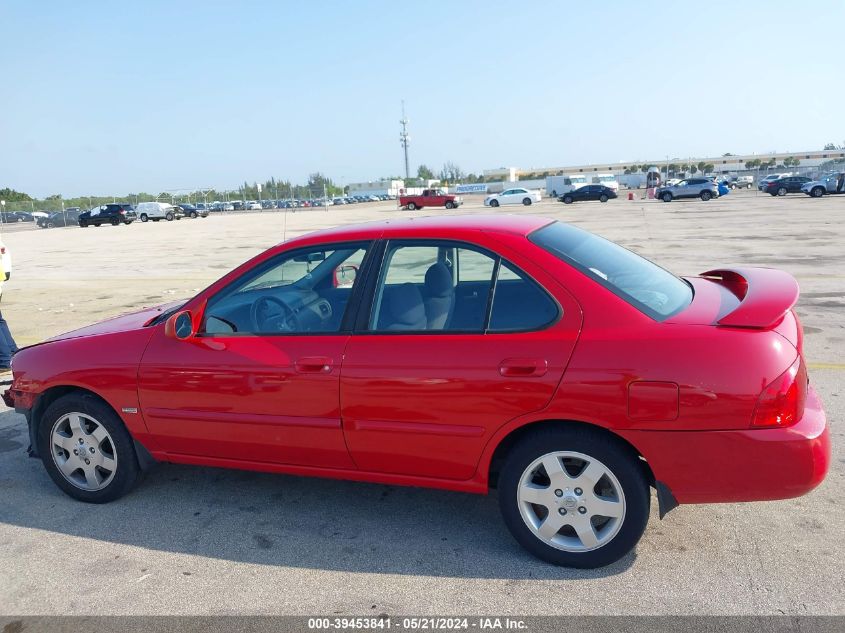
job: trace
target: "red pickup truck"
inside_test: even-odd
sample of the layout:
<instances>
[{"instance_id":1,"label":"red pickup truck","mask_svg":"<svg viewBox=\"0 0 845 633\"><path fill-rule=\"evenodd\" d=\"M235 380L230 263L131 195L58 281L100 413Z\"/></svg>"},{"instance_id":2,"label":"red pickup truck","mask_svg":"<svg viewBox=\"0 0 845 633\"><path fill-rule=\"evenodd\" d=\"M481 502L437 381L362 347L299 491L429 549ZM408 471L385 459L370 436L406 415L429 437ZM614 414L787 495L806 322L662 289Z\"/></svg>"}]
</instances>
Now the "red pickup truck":
<instances>
[{"instance_id":1,"label":"red pickup truck","mask_svg":"<svg viewBox=\"0 0 845 633\"><path fill-rule=\"evenodd\" d=\"M444 193L441 189L428 189L423 191L421 195L412 195L400 196L399 201L400 207L412 210L420 209L424 207L444 207L448 209L453 209L458 207L462 202L461 197Z\"/></svg>"}]
</instances>

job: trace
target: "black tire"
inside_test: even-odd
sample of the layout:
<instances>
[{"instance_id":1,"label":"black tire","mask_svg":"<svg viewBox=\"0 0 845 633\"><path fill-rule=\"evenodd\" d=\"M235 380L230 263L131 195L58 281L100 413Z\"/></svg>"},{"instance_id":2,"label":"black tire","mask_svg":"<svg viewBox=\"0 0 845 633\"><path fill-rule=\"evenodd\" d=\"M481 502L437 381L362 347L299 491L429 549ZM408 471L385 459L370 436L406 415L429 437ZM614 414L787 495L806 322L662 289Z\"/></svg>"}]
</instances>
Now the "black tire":
<instances>
[{"instance_id":1,"label":"black tire","mask_svg":"<svg viewBox=\"0 0 845 633\"><path fill-rule=\"evenodd\" d=\"M149 219L147 214L143 213L144 214L141 214L139 218L141 222L147 222Z\"/></svg>"},{"instance_id":2,"label":"black tire","mask_svg":"<svg viewBox=\"0 0 845 633\"><path fill-rule=\"evenodd\" d=\"M787 195L788 191L786 187L779 187L776 193L777 196L783 196Z\"/></svg>"},{"instance_id":3,"label":"black tire","mask_svg":"<svg viewBox=\"0 0 845 633\"><path fill-rule=\"evenodd\" d=\"M196 211L192 211L190 214L190 216L192 219L196 219L198 217L198 213Z\"/></svg>"},{"instance_id":4,"label":"black tire","mask_svg":"<svg viewBox=\"0 0 845 633\"><path fill-rule=\"evenodd\" d=\"M48 221L46 225L47 228L53 228L55 227L55 223L51 222L53 221Z\"/></svg>"},{"instance_id":5,"label":"black tire","mask_svg":"<svg viewBox=\"0 0 845 633\"><path fill-rule=\"evenodd\" d=\"M90 394L72 393L58 399L49 406L38 422L37 435L38 448L43 463L49 475L60 489L70 496L78 500L90 503L104 503L112 501L126 494L136 485L141 473L131 436L113 409L100 399ZM64 477L55 463L50 439L53 427L63 416L71 412L75 412L90 416L103 426L111 437L112 448L117 460L117 466L112 479L104 488L97 490L86 490L73 484Z\"/></svg>"},{"instance_id":6,"label":"black tire","mask_svg":"<svg viewBox=\"0 0 845 633\"><path fill-rule=\"evenodd\" d=\"M85 221L79 221L78 223L81 228L86 228L88 227L88 223Z\"/></svg>"},{"instance_id":7,"label":"black tire","mask_svg":"<svg viewBox=\"0 0 845 633\"><path fill-rule=\"evenodd\" d=\"M455 206L453 202L449 201L448 200L445 204L445 208L448 209L453 209Z\"/></svg>"},{"instance_id":8,"label":"black tire","mask_svg":"<svg viewBox=\"0 0 845 633\"><path fill-rule=\"evenodd\" d=\"M174 214L171 212L167 212L165 216L165 219L168 221L173 221L174 217Z\"/></svg>"},{"instance_id":9,"label":"black tire","mask_svg":"<svg viewBox=\"0 0 845 633\"><path fill-rule=\"evenodd\" d=\"M512 447L506 457L498 477L498 496L504 522L516 540L533 555L552 564L578 568L596 568L614 563L632 551L640 540L648 522L651 498L649 484L638 456L621 441L586 428L546 428L525 436ZM619 530L607 543L592 550L578 552L564 551L544 542L530 529L521 515L517 495L520 480L524 472L537 458L556 451L571 451L584 454L604 464L618 480L624 494L625 504L624 516Z\"/></svg>"},{"instance_id":10,"label":"black tire","mask_svg":"<svg viewBox=\"0 0 845 633\"><path fill-rule=\"evenodd\" d=\"M498 200L495 199L490 201L490 206L494 208L498 208L499 207L499 203Z\"/></svg>"},{"instance_id":11,"label":"black tire","mask_svg":"<svg viewBox=\"0 0 845 633\"><path fill-rule=\"evenodd\" d=\"M568 195L565 195L563 198L563 202L566 204L571 204L573 203L573 199L572 196Z\"/></svg>"},{"instance_id":12,"label":"black tire","mask_svg":"<svg viewBox=\"0 0 845 633\"><path fill-rule=\"evenodd\" d=\"M751 189L752 188L752 184L748 184L747 187L747 189Z\"/></svg>"},{"instance_id":13,"label":"black tire","mask_svg":"<svg viewBox=\"0 0 845 633\"><path fill-rule=\"evenodd\" d=\"M814 187L811 191L811 196L814 197L822 197L824 194L824 188L820 186L816 186L818 187Z\"/></svg>"},{"instance_id":14,"label":"black tire","mask_svg":"<svg viewBox=\"0 0 845 633\"><path fill-rule=\"evenodd\" d=\"M710 190L705 190L700 193L700 199L703 201L708 201L713 197L712 192L708 191Z\"/></svg>"},{"instance_id":15,"label":"black tire","mask_svg":"<svg viewBox=\"0 0 845 633\"><path fill-rule=\"evenodd\" d=\"M120 224L120 220L119 219L115 217L116 218L112 218L111 221L110 221L113 226L117 226Z\"/></svg>"},{"instance_id":16,"label":"black tire","mask_svg":"<svg viewBox=\"0 0 845 633\"><path fill-rule=\"evenodd\" d=\"M666 203L668 203L672 201L673 197L673 195L669 192L664 192L661 196L661 200Z\"/></svg>"},{"instance_id":17,"label":"black tire","mask_svg":"<svg viewBox=\"0 0 845 633\"><path fill-rule=\"evenodd\" d=\"M412 211L417 209L417 205L413 202L409 202L407 206L408 210L410 210Z\"/></svg>"},{"instance_id":18,"label":"black tire","mask_svg":"<svg viewBox=\"0 0 845 633\"><path fill-rule=\"evenodd\" d=\"M599 202L605 203L608 201L608 197L606 194L602 194L599 199L601 201Z\"/></svg>"},{"instance_id":19,"label":"black tire","mask_svg":"<svg viewBox=\"0 0 845 633\"><path fill-rule=\"evenodd\" d=\"M527 197L522 200L524 206L530 206L532 203L532 199L529 197Z\"/></svg>"}]
</instances>

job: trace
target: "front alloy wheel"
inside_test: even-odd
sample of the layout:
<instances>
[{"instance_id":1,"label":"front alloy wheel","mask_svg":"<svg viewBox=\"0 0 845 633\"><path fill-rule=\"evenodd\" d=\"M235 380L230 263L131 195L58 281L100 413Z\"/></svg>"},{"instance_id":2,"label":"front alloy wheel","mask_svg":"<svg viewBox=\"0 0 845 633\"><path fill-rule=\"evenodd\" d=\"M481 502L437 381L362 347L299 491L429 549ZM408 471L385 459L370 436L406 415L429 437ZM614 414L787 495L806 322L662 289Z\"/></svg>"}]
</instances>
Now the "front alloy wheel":
<instances>
[{"instance_id":1,"label":"front alloy wheel","mask_svg":"<svg viewBox=\"0 0 845 633\"><path fill-rule=\"evenodd\" d=\"M499 497L504 520L516 540L535 556L554 564L582 568L593 568L611 564L628 554L641 538L648 520L650 500L649 487L639 459L628 447L613 438L585 429L562 428L541 430L524 438L509 452L499 476Z\"/></svg>"},{"instance_id":2,"label":"front alloy wheel","mask_svg":"<svg viewBox=\"0 0 845 633\"><path fill-rule=\"evenodd\" d=\"M103 425L91 416L78 412L69 412L58 419L53 426L51 434L51 455L55 465L64 478L74 486L87 491L96 491L105 488L112 480L117 470L117 458L112 438Z\"/></svg>"},{"instance_id":3,"label":"front alloy wheel","mask_svg":"<svg viewBox=\"0 0 845 633\"><path fill-rule=\"evenodd\" d=\"M106 403L91 394L72 393L58 399L50 405L41 417L38 428L38 444L39 454L48 473L58 487L70 496L82 501L100 503L111 501L127 493L137 482L140 471L133 441L122 421Z\"/></svg>"}]
</instances>

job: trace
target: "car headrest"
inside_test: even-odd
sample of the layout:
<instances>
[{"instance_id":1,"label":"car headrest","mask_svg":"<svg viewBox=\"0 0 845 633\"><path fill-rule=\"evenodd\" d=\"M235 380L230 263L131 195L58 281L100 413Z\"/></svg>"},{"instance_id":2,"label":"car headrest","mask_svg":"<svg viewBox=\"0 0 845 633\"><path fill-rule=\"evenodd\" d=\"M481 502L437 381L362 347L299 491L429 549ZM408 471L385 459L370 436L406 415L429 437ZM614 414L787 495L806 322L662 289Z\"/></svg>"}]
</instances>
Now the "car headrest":
<instances>
[{"instance_id":1,"label":"car headrest","mask_svg":"<svg viewBox=\"0 0 845 633\"><path fill-rule=\"evenodd\" d=\"M418 288L413 283L405 283L393 289L388 298L388 308L392 317L396 323L411 325L417 324L421 322L425 322L426 316L422 296Z\"/></svg>"},{"instance_id":2,"label":"car headrest","mask_svg":"<svg viewBox=\"0 0 845 633\"><path fill-rule=\"evenodd\" d=\"M425 275L425 284L428 294L435 297L444 297L454 292L453 282L451 273L448 267L441 262L437 262L429 267Z\"/></svg>"}]
</instances>

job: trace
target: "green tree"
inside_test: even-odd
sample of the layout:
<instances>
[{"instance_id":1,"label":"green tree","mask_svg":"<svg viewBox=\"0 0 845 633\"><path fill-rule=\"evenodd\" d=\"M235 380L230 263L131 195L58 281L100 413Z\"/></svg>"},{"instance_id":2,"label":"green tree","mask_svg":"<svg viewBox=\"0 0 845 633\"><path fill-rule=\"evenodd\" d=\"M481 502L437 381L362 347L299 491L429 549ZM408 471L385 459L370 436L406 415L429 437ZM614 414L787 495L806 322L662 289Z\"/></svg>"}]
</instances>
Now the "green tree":
<instances>
[{"instance_id":1,"label":"green tree","mask_svg":"<svg viewBox=\"0 0 845 633\"><path fill-rule=\"evenodd\" d=\"M427 166L425 164L421 164L418 168L417 173L417 178L424 180L432 180L436 179L434 172Z\"/></svg>"},{"instance_id":2,"label":"green tree","mask_svg":"<svg viewBox=\"0 0 845 633\"><path fill-rule=\"evenodd\" d=\"M8 202L31 201L32 199L27 193L19 192L9 188L0 189L0 199L5 200L8 204Z\"/></svg>"},{"instance_id":3,"label":"green tree","mask_svg":"<svg viewBox=\"0 0 845 633\"><path fill-rule=\"evenodd\" d=\"M448 182L455 182L460 180L463 178L464 174L458 165L450 161L444 164L440 174L440 180Z\"/></svg>"}]
</instances>

